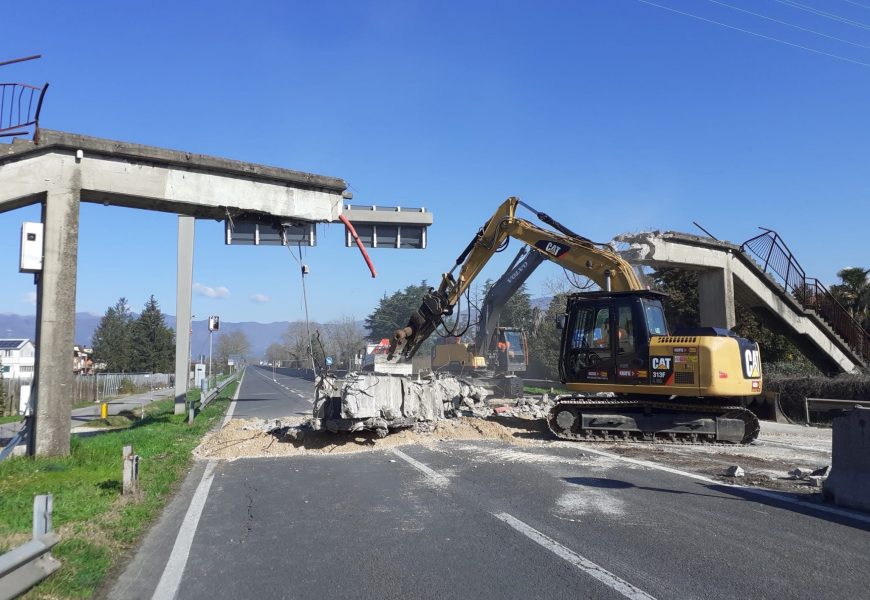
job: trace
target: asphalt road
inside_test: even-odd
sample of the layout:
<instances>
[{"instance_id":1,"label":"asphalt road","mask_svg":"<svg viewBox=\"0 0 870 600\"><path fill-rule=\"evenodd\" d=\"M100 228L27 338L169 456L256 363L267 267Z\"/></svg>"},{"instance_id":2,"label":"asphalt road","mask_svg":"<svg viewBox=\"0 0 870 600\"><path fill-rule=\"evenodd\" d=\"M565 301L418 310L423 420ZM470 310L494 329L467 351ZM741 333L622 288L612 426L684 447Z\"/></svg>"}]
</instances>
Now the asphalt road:
<instances>
[{"instance_id":1,"label":"asphalt road","mask_svg":"<svg viewBox=\"0 0 870 600\"><path fill-rule=\"evenodd\" d=\"M116 597L150 598L160 579L158 598L264 597L269 598L845 598L866 597L870 518L837 516L806 506L750 495L736 489L598 454L583 444L524 447L489 441L456 442L346 455L219 461L199 465L112 593ZM261 396L275 386L263 369L247 369L236 408L257 406L258 416L278 417L311 404L297 397L311 383L285 380L283 399ZM188 533L189 551L178 553L177 530ZM191 530L188 505L203 507Z\"/></svg>"},{"instance_id":2,"label":"asphalt road","mask_svg":"<svg viewBox=\"0 0 870 600\"><path fill-rule=\"evenodd\" d=\"M310 381L290 376L280 369L253 366L247 368L244 380L233 414L233 418L273 418L287 416L310 416L314 394L314 384Z\"/></svg>"}]
</instances>

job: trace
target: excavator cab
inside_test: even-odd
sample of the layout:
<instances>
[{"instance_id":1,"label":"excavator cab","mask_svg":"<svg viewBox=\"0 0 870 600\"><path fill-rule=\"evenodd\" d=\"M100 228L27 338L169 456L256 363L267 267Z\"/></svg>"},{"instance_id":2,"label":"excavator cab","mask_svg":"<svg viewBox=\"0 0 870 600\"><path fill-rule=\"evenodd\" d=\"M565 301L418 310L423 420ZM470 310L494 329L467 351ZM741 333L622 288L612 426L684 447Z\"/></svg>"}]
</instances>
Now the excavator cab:
<instances>
[{"instance_id":1,"label":"excavator cab","mask_svg":"<svg viewBox=\"0 0 870 600\"><path fill-rule=\"evenodd\" d=\"M527 340L525 332L519 328L499 327L496 331L497 340L494 345L496 372L508 374L525 371L527 367Z\"/></svg>"},{"instance_id":2,"label":"excavator cab","mask_svg":"<svg viewBox=\"0 0 870 600\"><path fill-rule=\"evenodd\" d=\"M629 291L625 292L594 292L572 295L568 297L566 326L563 330L560 374L566 383L620 384L635 385L649 383L650 337L669 335L662 302L666 294L650 291Z\"/></svg>"}]
</instances>

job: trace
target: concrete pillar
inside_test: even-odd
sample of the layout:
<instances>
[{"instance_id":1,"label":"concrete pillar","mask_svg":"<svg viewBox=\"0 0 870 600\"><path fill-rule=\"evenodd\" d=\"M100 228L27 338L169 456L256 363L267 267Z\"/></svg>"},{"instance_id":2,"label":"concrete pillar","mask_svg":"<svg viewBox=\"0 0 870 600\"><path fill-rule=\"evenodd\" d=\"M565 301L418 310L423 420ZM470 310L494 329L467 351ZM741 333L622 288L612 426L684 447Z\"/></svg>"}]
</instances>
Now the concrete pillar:
<instances>
[{"instance_id":1,"label":"concrete pillar","mask_svg":"<svg viewBox=\"0 0 870 600\"><path fill-rule=\"evenodd\" d=\"M186 410L187 389L189 373L191 310L193 260L195 221L194 217L179 215L178 220L177 281L176 316L176 350L175 373L175 397L174 414L185 414Z\"/></svg>"},{"instance_id":2,"label":"concrete pillar","mask_svg":"<svg viewBox=\"0 0 870 600\"><path fill-rule=\"evenodd\" d=\"M726 263L725 268L707 270L699 272L699 310L700 326L732 329L736 323L733 279L730 264Z\"/></svg>"},{"instance_id":3,"label":"concrete pillar","mask_svg":"<svg viewBox=\"0 0 870 600\"><path fill-rule=\"evenodd\" d=\"M44 240L43 255L43 270L38 279L37 290L37 348L35 364L36 383L35 428L29 447L30 455L51 456L64 456L70 453L70 428L74 379L72 355L74 340L77 270L77 250L79 223L80 189L74 184L67 189L49 190L43 206Z\"/></svg>"}]
</instances>

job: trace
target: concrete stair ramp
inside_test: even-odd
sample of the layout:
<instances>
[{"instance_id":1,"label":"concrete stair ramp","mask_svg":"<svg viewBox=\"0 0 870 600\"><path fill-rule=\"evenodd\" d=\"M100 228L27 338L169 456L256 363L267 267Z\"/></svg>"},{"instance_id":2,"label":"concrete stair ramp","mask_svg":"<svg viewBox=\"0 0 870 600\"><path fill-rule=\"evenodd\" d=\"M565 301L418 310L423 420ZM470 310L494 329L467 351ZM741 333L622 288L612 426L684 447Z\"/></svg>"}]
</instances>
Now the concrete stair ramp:
<instances>
[{"instance_id":1,"label":"concrete stair ramp","mask_svg":"<svg viewBox=\"0 0 870 600\"><path fill-rule=\"evenodd\" d=\"M790 252L774 232L766 229L764 233L740 246L706 237L676 232L648 232L620 235L616 241L630 245L622 254L629 262L657 268L680 268L699 271L700 325L733 328L735 324L735 301L749 307L769 329L784 335L824 373L848 372L870 364L870 336L854 322L819 281L806 276Z\"/></svg>"}]
</instances>

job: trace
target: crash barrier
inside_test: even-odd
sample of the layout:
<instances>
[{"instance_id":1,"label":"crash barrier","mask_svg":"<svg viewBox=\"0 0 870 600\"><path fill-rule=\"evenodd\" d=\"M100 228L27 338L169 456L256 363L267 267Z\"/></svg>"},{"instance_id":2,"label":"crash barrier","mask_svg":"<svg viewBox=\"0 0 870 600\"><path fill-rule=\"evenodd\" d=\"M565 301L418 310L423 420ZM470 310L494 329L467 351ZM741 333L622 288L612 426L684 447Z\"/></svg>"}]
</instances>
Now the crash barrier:
<instances>
[{"instance_id":1,"label":"crash barrier","mask_svg":"<svg viewBox=\"0 0 870 600\"><path fill-rule=\"evenodd\" d=\"M286 368L288 369L281 369L281 372L293 377L305 379L313 381L315 377L313 369Z\"/></svg>"},{"instance_id":2,"label":"crash barrier","mask_svg":"<svg viewBox=\"0 0 870 600\"><path fill-rule=\"evenodd\" d=\"M235 372L225 379L209 390L203 390L198 407L193 403L189 403L188 410L188 424L193 423L195 416L205 408L212 400L216 398L225 387L237 379L240 374L244 372L244 368Z\"/></svg>"},{"instance_id":3,"label":"crash barrier","mask_svg":"<svg viewBox=\"0 0 870 600\"><path fill-rule=\"evenodd\" d=\"M17 597L44 579L60 567L61 563L51 555L50 550L60 540L52 528L53 495L49 494L35 496L33 507L33 537L30 541L0 556L0 600L7 600Z\"/></svg>"},{"instance_id":4,"label":"crash barrier","mask_svg":"<svg viewBox=\"0 0 870 600\"><path fill-rule=\"evenodd\" d=\"M812 423L811 416L812 412L830 413L832 411L840 412L849 410L857 406L870 407L870 400L866 401L855 400L833 399L813 398L805 397L804 404L806 423Z\"/></svg>"},{"instance_id":5,"label":"crash barrier","mask_svg":"<svg viewBox=\"0 0 870 600\"><path fill-rule=\"evenodd\" d=\"M833 439L831 474L824 483L823 494L826 501L832 501L839 505L870 511L870 408L858 406L846 414L833 420Z\"/></svg>"}]
</instances>

